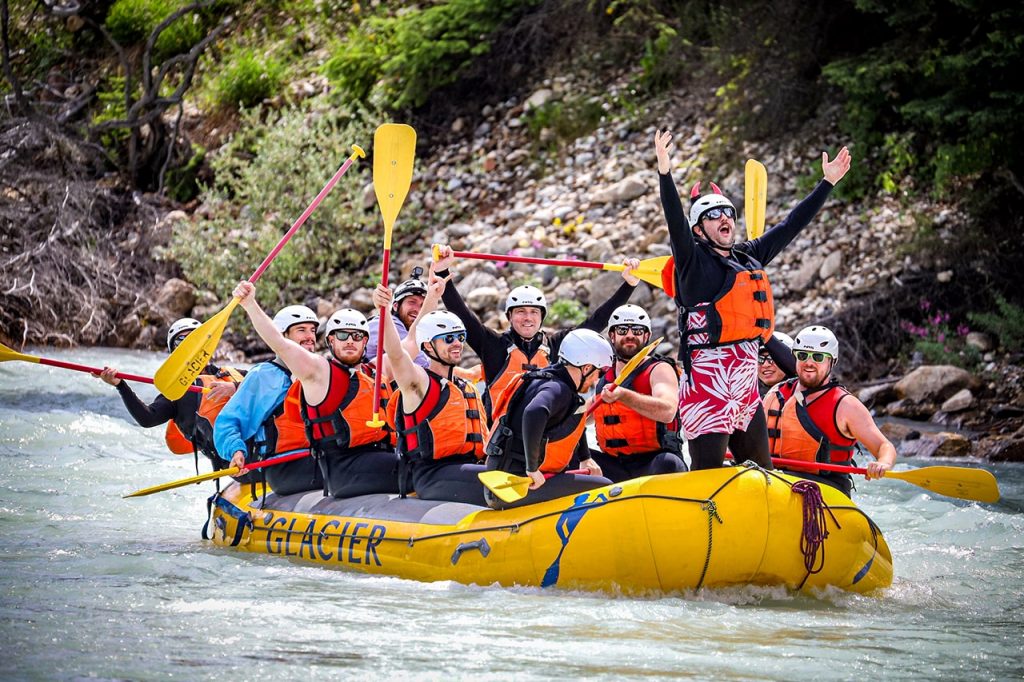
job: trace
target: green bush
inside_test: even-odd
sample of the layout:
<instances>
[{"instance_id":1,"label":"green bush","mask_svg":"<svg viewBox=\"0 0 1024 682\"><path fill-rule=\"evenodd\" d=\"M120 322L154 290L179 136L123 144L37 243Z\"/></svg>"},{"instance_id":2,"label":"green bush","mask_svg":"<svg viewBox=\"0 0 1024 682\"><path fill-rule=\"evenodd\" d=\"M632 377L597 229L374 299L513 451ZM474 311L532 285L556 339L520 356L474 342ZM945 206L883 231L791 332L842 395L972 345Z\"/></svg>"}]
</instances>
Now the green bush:
<instances>
[{"instance_id":1,"label":"green bush","mask_svg":"<svg viewBox=\"0 0 1024 682\"><path fill-rule=\"evenodd\" d=\"M355 98L392 109L420 106L435 89L455 82L476 58L490 51L490 38L501 25L525 9L538 4L540 0L452 0L423 8L409 7L395 14L372 16L348 32L347 39L336 48L332 57L325 65L326 75Z\"/></svg>"},{"instance_id":2,"label":"green bush","mask_svg":"<svg viewBox=\"0 0 1024 682\"><path fill-rule=\"evenodd\" d=\"M1012 352L1024 351L1024 308L1010 302L1003 297L996 295L996 302L998 313L969 313L969 319L998 337L1003 347Z\"/></svg>"},{"instance_id":3,"label":"green bush","mask_svg":"<svg viewBox=\"0 0 1024 682\"><path fill-rule=\"evenodd\" d=\"M106 28L114 39L122 45L132 45L146 41L157 26L172 13L186 4L188 0L117 0L111 7L105 20ZM161 32L154 46L154 52L158 58L165 58L187 51L205 36L206 25L203 13L191 12L180 17Z\"/></svg>"},{"instance_id":4,"label":"green bush","mask_svg":"<svg viewBox=\"0 0 1024 682\"><path fill-rule=\"evenodd\" d=\"M213 95L215 103L224 108L253 106L275 95L280 91L284 77L284 66L272 56L260 57L253 49L243 48L233 53L226 61L213 85Z\"/></svg>"},{"instance_id":5,"label":"green bush","mask_svg":"<svg viewBox=\"0 0 1024 682\"><path fill-rule=\"evenodd\" d=\"M569 327L579 325L586 319L586 311L578 301L570 299L562 299L552 302L545 320L546 324L558 327Z\"/></svg>"},{"instance_id":6,"label":"green bush","mask_svg":"<svg viewBox=\"0 0 1024 682\"><path fill-rule=\"evenodd\" d=\"M208 157L216 179L214 186L205 188L200 199L211 207L206 218L182 224L175 233L169 254L180 263L186 277L196 285L226 298L238 281L250 275L350 154L352 143L369 149L373 130L370 116L360 108L343 110L320 96L278 111L248 110L242 113L239 131L217 154ZM369 179L369 164L357 161L280 253L259 281L259 301L268 309L363 285L363 274L377 267L382 241L382 230L377 211L362 209L363 187ZM395 228L395 236L419 230L416 204L408 199Z\"/></svg>"},{"instance_id":7,"label":"green bush","mask_svg":"<svg viewBox=\"0 0 1024 682\"><path fill-rule=\"evenodd\" d=\"M606 114L602 102L595 98L577 98L558 101L550 101L530 111L526 117L527 126L534 138L539 140L544 129L550 130L558 142L570 142L589 134L597 128Z\"/></svg>"}]
</instances>

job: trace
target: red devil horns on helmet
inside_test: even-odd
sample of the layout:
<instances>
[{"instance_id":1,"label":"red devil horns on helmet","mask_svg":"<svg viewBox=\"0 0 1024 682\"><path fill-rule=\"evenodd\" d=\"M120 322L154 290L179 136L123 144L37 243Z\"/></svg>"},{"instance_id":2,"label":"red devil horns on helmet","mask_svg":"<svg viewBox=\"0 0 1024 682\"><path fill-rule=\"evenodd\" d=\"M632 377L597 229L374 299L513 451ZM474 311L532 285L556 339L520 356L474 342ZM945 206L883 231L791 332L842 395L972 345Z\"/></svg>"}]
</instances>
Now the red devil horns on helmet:
<instances>
[{"instance_id":1,"label":"red devil horns on helmet","mask_svg":"<svg viewBox=\"0 0 1024 682\"><path fill-rule=\"evenodd\" d=\"M697 201L701 196L700 192L701 182L699 181L694 184L691 190L690 195L691 202ZM711 192L717 194L721 195L723 194L719 187L714 183L710 181Z\"/></svg>"}]
</instances>

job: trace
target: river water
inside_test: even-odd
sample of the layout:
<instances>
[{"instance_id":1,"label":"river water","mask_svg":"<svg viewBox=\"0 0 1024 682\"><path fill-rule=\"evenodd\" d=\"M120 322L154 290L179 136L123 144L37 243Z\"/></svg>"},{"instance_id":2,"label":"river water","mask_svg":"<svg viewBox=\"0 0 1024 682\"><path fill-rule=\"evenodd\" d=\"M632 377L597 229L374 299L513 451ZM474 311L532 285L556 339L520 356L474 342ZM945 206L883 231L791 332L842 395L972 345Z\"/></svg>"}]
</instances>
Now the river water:
<instances>
[{"instance_id":1,"label":"river water","mask_svg":"<svg viewBox=\"0 0 1024 682\"><path fill-rule=\"evenodd\" d=\"M900 480L861 483L855 499L884 531L894 557L895 582L880 595L862 596L833 591L808 596L781 589L751 587L642 598L550 590L417 582L355 574L213 547L198 536L211 483L126 501L125 492L193 474L192 458L169 455L163 447L161 429L143 430L132 423L115 390L86 374L9 361L0 366L0 646L4 679L213 679L378 678L603 679L682 677L701 679L920 679L987 680L1022 679L1024 670L1024 465L986 465L999 478L1003 500L994 506L941 498ZM86 365L112 364L124 371L152 375L163 355L102 349L28 351ZM140 395L155 396L153 387L142 386Z\"/></svg>"}]
</instances>

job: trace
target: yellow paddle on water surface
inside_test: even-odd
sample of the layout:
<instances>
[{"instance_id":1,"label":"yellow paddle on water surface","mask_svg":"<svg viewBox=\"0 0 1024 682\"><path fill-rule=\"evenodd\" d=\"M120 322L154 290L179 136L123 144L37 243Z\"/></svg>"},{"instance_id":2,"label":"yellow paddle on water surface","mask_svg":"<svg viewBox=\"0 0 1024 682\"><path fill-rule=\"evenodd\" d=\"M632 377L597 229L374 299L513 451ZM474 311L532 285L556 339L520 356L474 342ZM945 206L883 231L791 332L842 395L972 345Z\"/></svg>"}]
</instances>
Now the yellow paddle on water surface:
<instances>
[{"instance_id":1,"label":"yellow paddle on water surface","mask_svg":"<svg viewBox=\"0 0 1024 682\"><path fill-rule=\"evenodd\" d=\"M408 193L412 178L416 141L416 132L412 127L404 124L384 124L377 128L374 137L373 181L374 189L383 220L384 230L381 284L388 287L392 234L395 221ZM366 422L369 427L378 428L384 425L380 411L380 382L375 380L373 401L374 409L372 420ZM378 341L376 363L378 375L382 369L384 331L386 310L381 307L378 329Z\"/></svg>"},{"instance_id":2,"label":"yellow paddle on water surface","mask_svg":"<svg viewBox=\"0 0 1024 682\"><path fill-rule=\"evenodd\" d=\"M240 301L234 297L226 307L189 334L175 349L156 372L154 382L158 390L169 400L178 400L209 363L212 358L231 313ZM254 282L259 278L289 240L319 205L356 159L365 157L365 152L358 146L352 145L353 154L347 159L268 255L250 278L249 282Z\"/></svg>"}]
</instances>

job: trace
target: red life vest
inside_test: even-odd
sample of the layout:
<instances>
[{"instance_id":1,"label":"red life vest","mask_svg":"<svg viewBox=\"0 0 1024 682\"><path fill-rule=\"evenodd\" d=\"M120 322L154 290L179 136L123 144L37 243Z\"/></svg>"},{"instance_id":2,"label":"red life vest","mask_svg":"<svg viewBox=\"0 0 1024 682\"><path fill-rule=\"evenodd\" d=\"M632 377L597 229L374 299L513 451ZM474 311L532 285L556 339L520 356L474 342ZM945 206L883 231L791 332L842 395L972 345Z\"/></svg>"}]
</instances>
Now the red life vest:
<instances>
[{"instance_id":1,"label":"red life vest","mask_svg":"<svg viewBox=\"0 0 1024 682\"><path fill-rule=\"evenodd\" d=\"M394 432L386 426L372 428L366 424L374 416L374 371L368 364L357 367L347 367L330 358L328 388L325 398L318 405L310 405L302 394L302 414L307 436L312 447L321 452L340 452L366 445L378 445L383 449L388 449L394 445ZM382 382L380 402L376 411L383 411L390 395L390 386Z\"/></svg>"},{"instance_id":2,"label":"red life vest","mask_svg":"<svg viewBox=\"0 0 1024 682\"><path fill-rule=\"evenodd\" d=\"M772 456L806 461L847 465L851 463L857 440L843 435L839 429L836 418L839 403L849 395L845 388L836 383L830 383L803 395L803 400L798 400L795 394L798 378L792 378L774 386L763 400L767 421L770 451ZM789 469L814 472L818 470L792 465Z\"/></svg>"},{"instance_id":3,"label":"red life vest","mask_svg":"<svg viewBox=\"0 0 1024 682\"><path fill-rule=\"evenodd\" d=\"M515 377L527 372L547 367L550 363L549 350L547 344L541 344L533 356L529 357L514 343L509 345L505 362L495 377L487 378L487 387L484 399L490 425L495 423L494 405L498 397Z\"/></svg>"},{"instance_id":4,"label":"red life vest","mask_svg":"<svg viewBox=\"0 0 1024 682\"><path fill-rule=\"evenodd\" d=\"M664 451L682 454L682 441L679 435L680 423L678 416L667 424L655 420L639 413L620 402L606 403L598 397L604 387L615 380L615 367L610 367L604 376L598 381L595 399L600 402L594 411L595 427L599 448L607 454L614 456L624 456ZM674 363L670 360L658 357L648 357L619 387L633 390L643 395L652 395L650 374L662 362L668 363L676 372Z\"/></svg>"},{"instance_id":5,"label":"red life vest","mask_svg":"<svg viewBox=\"0 0 1024 682\"><path fill-rule=\"evenodd\" d=\"M474 385L456 376L449 380L427 370L428 386L426 394L420 405L411 414L405 411L400 390L395 390L387 406L398 431L398 449L403 456L412 459L440 460L449 457L459 457L479 460L483 455L483 447L487 434L487 428L480 409L480 401Z\"/></svg>"},{"instance_id":6,"label":"red life vest","mask_svg":"<svg viewBox=\"0 0 1024 682\"><path fill-rule=\"evenodd\" d=\"M215 397L209 393L205 393L201 396L193 433L186 437L172 418L167 424L165 434L165 441L169 450L176 454L192 454L198 451L210 450L209 454L215 454L213 450L213 424L230 397ZM244 376L233 368L225 367L220 370L217 375L200 375L198 378L204 388L209 388L217 381L240 383Z\"/></svg>"},{"instance_id":7,"label":"red life vest","mask_svg":"<svg viewBox=\"0 0 1024 682\"><path fill-rule=\"evenodd\" d=\"M522 374L514 374L498 397L494 407L492 439L487 448L487 455L500 455L513 445L512 441L520 436L508 423L509 414L517 408L528 383L537 380L556 380L542 370ZM558 474L566 469L583 435L586 424L582 401L576 411L561 422L544 430L545 443L543 457L538 470L544 473Z\"/></svg>"}]
</instances>

